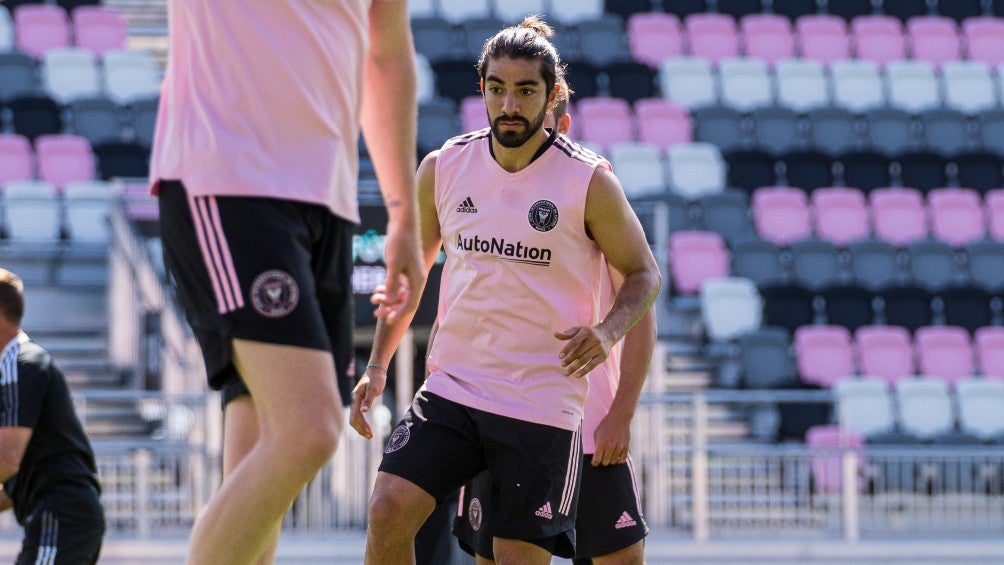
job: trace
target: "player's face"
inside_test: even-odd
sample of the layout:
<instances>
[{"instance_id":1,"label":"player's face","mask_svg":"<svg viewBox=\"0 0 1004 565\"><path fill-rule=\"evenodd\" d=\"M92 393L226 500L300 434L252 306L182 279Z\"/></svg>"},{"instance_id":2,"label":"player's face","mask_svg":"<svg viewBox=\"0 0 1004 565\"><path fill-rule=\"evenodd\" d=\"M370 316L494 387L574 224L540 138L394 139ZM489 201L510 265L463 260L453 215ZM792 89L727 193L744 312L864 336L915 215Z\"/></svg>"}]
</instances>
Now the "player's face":
<instances>
[{"instance_id":1,"label":"player's face","mask_svg":"<svg viewBox=\"0 0 1004 565\"><path fill-rule=\"evenodd\" d=\"M502 57L489 60L486 70L484 82L484 95L489 121L493 135L502 146L508 148L517 148L524 144L540 131L546 117L549 100L549 95L540 68L540 61Z\"/></svg>"}]
</instances>

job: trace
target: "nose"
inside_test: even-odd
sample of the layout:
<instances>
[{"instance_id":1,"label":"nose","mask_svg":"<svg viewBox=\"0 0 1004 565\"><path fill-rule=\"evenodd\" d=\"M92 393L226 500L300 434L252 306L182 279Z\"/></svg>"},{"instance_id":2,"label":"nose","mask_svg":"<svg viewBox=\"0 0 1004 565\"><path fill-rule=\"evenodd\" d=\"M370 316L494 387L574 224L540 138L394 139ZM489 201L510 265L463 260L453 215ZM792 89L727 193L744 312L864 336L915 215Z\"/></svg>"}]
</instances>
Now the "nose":
<instances>
[{"instance_id":1,"label":"nose","mask_svg":"<svg viewBox=\"0 0 1004 565\"><path fill-rule=\"evenodd\" d=\"M507 114L511 114L515 113L518 108L516 101L516 96L511 92L507 92L504 97L502 109L503 113Z\"/></svg>"}]
</instances>

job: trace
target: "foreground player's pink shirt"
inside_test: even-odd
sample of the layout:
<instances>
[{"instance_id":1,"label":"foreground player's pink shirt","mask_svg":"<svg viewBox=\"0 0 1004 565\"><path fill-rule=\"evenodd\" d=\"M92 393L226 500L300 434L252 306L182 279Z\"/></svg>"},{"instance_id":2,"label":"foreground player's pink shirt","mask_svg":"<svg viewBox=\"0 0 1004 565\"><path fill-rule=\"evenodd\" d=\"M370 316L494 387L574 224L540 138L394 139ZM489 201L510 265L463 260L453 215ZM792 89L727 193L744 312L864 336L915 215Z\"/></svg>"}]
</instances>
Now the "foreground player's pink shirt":
<instances>
[{"instance_id":1,"label":"foreground player's pink shirt","mask_svg":"<svg viewBox=\"0 0 1004 565\"><path fill-rule=\"evenodd\" d=\"M595 442L594 435L599 423L609 412L618 388L623 344L623 340L617 343L609 352L607 360L589 373L589 387L585 404L582 433L583 454L595 454ZM601 277L600 312L605 314L612 306L616 292L614 288L609 266L604 262L601 268Z\"/></svg>"},{"instance_id":2,"label":"foreground player's pink shirt","mask_svg":"<svg viewBox=\"0 0 1004 565\"><path fill-rule=\"evenodd\" d=\"M554 332L599 322L600 284L598 274L603 264L599 248L585 231L584 214L588 185L597 166L609 166L605 160L562 136L530 165L514 174L503 170L490 154L488 128L447 141L436 161L435 198L447 258L442 277L438 313L439 329L429 357L430 375L424 386L429 391L467 406L509 417L571 430L580 428L588 380L563 375L558 354L566 343L554 337Z\"/></svg>"},{"instance_id":3,"label":"foreground player's pink shirt","mask_svg":"<svg viewBox=\"0 0 1004 565\"><path fill-rule=\"evenodd\" d=\"M170 0L168 7L171 32L169 59L163 87L151 162L151 180L182 180L190 195L228 195L274 197L325 205L340 217L359 222L356 189L358 171L357 150L364 56L368 43L368 13L371 0L305 1L220 1Z\"/></svg>"}]
</instances>

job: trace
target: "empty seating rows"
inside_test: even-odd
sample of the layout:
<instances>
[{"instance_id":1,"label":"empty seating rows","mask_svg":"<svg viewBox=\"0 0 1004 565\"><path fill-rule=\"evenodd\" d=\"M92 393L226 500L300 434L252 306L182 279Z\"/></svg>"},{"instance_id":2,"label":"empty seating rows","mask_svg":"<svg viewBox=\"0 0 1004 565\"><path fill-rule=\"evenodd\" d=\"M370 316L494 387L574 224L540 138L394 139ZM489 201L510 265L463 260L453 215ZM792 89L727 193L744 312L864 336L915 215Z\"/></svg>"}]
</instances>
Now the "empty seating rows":
<instances>
[{"instance_id":1,"label":"empty seating rows","mask_svg":"<svg viewBox=\"0 0 1004 565\"><path fill-rule=\"evenodd\" d=\"M39 180L24 180L5 182L0 193L0 235L4 241L16 243L38 243L49 244L61 241L103 243L109 239L108 217L113 203L118 196L116 185L108 181L92 180L81 180L68 182L59 189L50 182Z\"/></svg>"},{"instance_id":2,"label":"empty seating rows","mask_svg":"<svg viewBox=\"0 0 1004 565\"><path fill-rule=\"evenodd\" d=\"M98 57L111 50L124 49L129 29L123 15L114 9L97 5L81 5L72 7L70 11L58 4L33 3L16 6L12 12L0 4L0 51L17 50L37 59L42 59L49 50L75 46Z\"/></svg>"},{"instance_id":3,"label":"empty seating rows","mask_svg":"<svg viewBox=\"0 0 1004 565\"><path fill-rule=\"evenodd\" d=\"M72 182L94 180L98 178L109 180L119 177L143 177L147 175L149 149L139 145L117 142L110 142L94 146L83 136L64 134L47 134L36 137L33 145L26 136L15 134L0 134L0 188L12 182L28 182L39 180L50 184L59 191Z\"/></svg>"}]
</instances>

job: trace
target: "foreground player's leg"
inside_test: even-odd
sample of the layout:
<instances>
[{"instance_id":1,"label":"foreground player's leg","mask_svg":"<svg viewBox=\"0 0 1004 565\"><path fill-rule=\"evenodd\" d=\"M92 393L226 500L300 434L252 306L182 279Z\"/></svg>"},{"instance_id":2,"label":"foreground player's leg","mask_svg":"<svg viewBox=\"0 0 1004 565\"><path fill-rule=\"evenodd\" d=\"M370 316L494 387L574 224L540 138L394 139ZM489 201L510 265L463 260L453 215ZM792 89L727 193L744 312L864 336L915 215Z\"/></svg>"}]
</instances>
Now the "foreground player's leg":
<instances>
[{"instance_id":1,"label":"foreground player's leg","mask_svg":"<svg viewBox=\"0 0 1004 565\"><path fill-rule=\"evenodd\" d=\"M592 558L592 565L642 565L644 562L644 541L640 541L630 546L609 554Z\"/></svg>"},{"instance_id":2,"label":"foreground player's leg","mask_svg":"<svg viewBox=\"0 0 1004 565\"><path fill-rule=\"evenodd\" d=\"M529 542L495 537L493 541L493 549L495 556L495 562L499 565L547 565L551 562L552 554L545 549Z\"/></svg>"},{"instance_id":3,"label":"foreground player's leg","mask_svg":"<svg viewBox=\"0 0 1004 565\"><path fill-rule=\"evenodd\" d=\"M370 565L415 564L414 539L418 531L434 509L436 504L434 497L407 479L385 472L379 472L370 503L365 564Z\"/></svg>"},{"instance_id":4,"label":"foreground player's leg","mask_svg":"<svg viewBox=\"0 0 1004 565\"><path fill-rule=\"evenodd\" d=\"M325 351L239 340L234 340L234 363L254 397L259 425L259 440L214 495L197 520L192 533L188 563L212 565L252 563L262 555L271 543L289 506L305 485L330 458L336 447L342 424L342 410L336 386L335 372L331 355Z\"/></svg>"}]
</instances>

